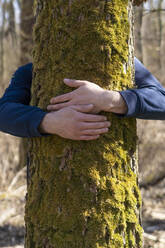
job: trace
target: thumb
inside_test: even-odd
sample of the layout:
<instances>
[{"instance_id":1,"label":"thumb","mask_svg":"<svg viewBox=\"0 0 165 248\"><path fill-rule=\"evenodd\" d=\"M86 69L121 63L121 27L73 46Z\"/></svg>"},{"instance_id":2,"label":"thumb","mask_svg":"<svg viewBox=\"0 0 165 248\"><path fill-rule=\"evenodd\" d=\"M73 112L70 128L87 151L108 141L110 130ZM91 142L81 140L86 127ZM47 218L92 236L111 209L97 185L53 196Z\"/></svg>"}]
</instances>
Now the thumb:
<instances>
[{"instance_id":1,"label":"thumb","mask_svg":"<svg viewBox=\"0 0 165 248\"><path fill-rule=\"evenodd\" d=\"M79 87L85 84L85 81L80 80L68 79L65 78L64 81L65 84L70 87L75 87L73 88Z\"/></svg>"},{"instance_id":2,"label":"thumb","mask_svg":"<svg viewBox=\"0 0 165 248\"><path fill-rule=\"evenodd\" d=\"M71 107L75 110L79 111L80 112L87 113L91 112L94 106L93 104L85 104L81 105L74 105Z\"/></svg>"}]
</instances>

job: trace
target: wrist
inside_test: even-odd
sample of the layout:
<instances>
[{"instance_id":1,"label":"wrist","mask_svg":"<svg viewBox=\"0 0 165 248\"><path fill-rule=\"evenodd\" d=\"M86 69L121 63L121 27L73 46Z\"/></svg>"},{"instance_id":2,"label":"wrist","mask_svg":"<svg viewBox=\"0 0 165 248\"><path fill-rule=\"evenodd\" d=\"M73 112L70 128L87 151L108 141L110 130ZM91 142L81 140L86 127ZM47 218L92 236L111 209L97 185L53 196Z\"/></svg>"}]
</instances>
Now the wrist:
<instances>
[{"instance_id":1,"label":"wrist","mask_svg":"<svg viewBox=\"0 0 165 248\"><path fill-rule=\"evenodd\" d=\"M103 111L116 113L121 114L126 114L128 109L127 110L127 105L125 101L121 95L118 91L113 91L105 90L103 96Z\"/></svg>"},{"instance_id":2,"label":"wrist","mask_svg":"<svg viewBox=\"0 0 165 248\"><path fill-rule=\"evenodd\" d=\"M51 133L49 129L50 129L49 126L50 128L50 123L51 113L47 113L42 120L38 128L38 129L41 134L50 133Z\"/></svg>"}]
</instances>

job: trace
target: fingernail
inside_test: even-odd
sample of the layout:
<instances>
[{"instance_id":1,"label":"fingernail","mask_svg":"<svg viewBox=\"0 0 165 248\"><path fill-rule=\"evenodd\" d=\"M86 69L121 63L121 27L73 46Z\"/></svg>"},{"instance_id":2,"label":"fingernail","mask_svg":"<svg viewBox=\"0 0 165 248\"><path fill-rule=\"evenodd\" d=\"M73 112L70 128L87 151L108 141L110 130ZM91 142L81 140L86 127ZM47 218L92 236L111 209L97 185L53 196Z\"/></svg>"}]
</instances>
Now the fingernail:
<instances>
[{"instance_id":1,"label":"fingernail","mask_svg":"<svg viewBox=\"0 0 165 248\"><path fill-rule=\"evenodd\" d=\"M65 77L64 81L70 81L70 79L66 78Z\"/></svg>"}]
</instances>

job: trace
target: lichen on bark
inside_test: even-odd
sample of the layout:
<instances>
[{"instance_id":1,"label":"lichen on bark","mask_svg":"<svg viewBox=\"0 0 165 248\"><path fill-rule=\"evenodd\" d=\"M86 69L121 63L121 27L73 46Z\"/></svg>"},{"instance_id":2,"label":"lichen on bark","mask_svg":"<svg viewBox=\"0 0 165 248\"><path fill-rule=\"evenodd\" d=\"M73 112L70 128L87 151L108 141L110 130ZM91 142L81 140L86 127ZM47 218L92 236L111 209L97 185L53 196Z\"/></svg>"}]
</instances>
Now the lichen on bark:
<instances>
[{"instance_id":1,"label":"lichen on bark","mask_svg":"<svg viewBox=\"0 0 165 248\"><path fill-rule=\"evenodd\" d=\"M30 157L29 180L25 219L26 223L26 248L105 248L138 248L142 247L142 230L139 218L139 211L141 204L141 198L137 183L136 126L136 121L131 118L127 119L111 114L104 113L112 123L109 133L105 134L99 139L95 141L70 141L54 135L41 138L33 138L30 142ZM128 16L131 12L131 2L127 0L83 0L57 1L36 0L36 6L37 20L34 32L35 43L33 55L34 59L32 97L32 105L36 105L45 110L51 97L71 90L63 84L63 78L71 78L82 79L94 82L107 89L120 90L133 87L132 76L133 71L131 67L132 55L130 47L131 28Z\"/></svg>"}]
</instances>

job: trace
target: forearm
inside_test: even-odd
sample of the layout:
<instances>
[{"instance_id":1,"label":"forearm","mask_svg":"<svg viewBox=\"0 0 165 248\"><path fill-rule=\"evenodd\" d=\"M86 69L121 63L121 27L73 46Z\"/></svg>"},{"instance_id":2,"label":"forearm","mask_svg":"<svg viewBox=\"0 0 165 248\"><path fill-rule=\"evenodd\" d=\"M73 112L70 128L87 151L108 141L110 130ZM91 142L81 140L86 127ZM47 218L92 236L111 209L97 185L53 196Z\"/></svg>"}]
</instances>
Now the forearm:
<instances>
[{"instance_id":1,"label":"forearm","mask_svg":"<svg viewBox=\"0 0 165 248\"><path fill-rule=\"evenodd\" d=\"M0 101L0 131L11 134L15 136L22 137L38 137L42 136L38 129L39 125L46 114L47 113L36 107L28 106L19 103L7 102L3 102L1 98Z\"/></svg>"},{"instance_id":2,"label":"forearm","mask_svg":"<svg viewBox=\"0 0 165 248\"><path fill-rule=\"evenodd\" d=\"M122 114L126 117L133 117L142 119L165 120L165 89L160 83L144 66L140 61L135 58L135 82L138 87L134 89L130 89L123 91L119 92L111 91L106 91L105 103L106 111Z\"/></svg>"},{"instance_id":3,"label":"forearm","mask_svg":"<svg viewBox=\"0 0 165 248\"><path fill-rule=\"evenodd\" d=\"M146 88L136 89L132 89L125 91L120 92L125 100L126 104L127 102L128 109L127 114L126 112L125 117L133 117L143 119L161 120L165 120L165 90L162 86L162 88L158 87L144 87Z\"/></svg>"}]
</instances>

